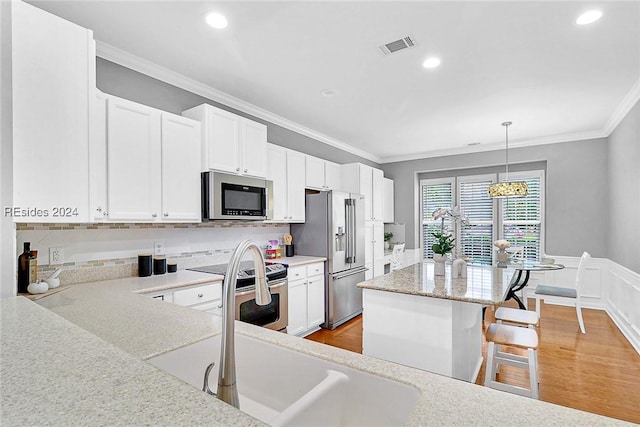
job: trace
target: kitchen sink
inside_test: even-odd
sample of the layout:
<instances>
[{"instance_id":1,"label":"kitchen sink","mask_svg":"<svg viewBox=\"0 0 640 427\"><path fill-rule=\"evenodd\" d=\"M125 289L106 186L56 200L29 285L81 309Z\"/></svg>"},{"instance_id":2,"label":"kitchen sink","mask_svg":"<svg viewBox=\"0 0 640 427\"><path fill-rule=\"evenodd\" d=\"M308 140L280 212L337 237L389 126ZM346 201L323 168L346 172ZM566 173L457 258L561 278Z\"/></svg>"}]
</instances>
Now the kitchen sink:
<instances>
[{"instance_id":1,"label":"kitchen sink","mask_svg":"<svg viewBox=\"0 0 640 427\"><path fill-rule=\"evenodd\" d=\"M310 356L305 354L241 335L236 335L236 356L237 380L240 402L240 410L272 426L300 426L403 425L415 407L420 396L419 391L410 386ZM205 369L213 361L216 365L209 377L209 388L216 391L220 348L220 335L182 348L148 360L153 365L179 378L197 388L202 389Z\"/></svg>"}]
</instances>

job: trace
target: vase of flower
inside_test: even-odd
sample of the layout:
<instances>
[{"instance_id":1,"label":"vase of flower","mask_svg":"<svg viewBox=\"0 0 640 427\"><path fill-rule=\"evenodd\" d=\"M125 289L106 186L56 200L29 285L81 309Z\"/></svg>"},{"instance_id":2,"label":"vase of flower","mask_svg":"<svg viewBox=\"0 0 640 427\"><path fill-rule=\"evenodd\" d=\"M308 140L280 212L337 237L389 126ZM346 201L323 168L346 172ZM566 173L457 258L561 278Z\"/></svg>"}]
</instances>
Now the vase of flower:
<instances>
[{"instance_id":1,"label":"vase of flower","mask_svg":"<svg viewBox=\"0 0 640 427\"><path fill-rule=\"evenodd\" d=\"M434 265L434 275L437 276L444 276L445 274L445 263L447 259L447 255L445 254L437 254L437 253L433 255Z\"/></svg>"}]
</instances>

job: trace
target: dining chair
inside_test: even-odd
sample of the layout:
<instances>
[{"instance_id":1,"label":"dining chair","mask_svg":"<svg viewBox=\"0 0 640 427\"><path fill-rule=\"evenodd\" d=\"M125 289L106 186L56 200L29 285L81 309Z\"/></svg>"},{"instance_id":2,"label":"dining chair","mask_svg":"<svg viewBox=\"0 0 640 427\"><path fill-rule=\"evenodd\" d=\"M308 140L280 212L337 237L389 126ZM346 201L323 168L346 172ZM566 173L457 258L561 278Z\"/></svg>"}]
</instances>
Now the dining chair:
<instances>
[{"instance_id":1,"label":"dining chair","mask_svg":"<svg viewBox=\"0 0 640 427\"><path fill-rule=\"evenodd\" d=\"M561 287L541 284L537 286L533 295L528 295L527 298L536 298L536 312L540 317L540 302L546 298L550 297L556 300L561 300L575 306L580 330L582 334L586 334L581 308L581 302L580 289L582 284L584 272L587 264L591 257L589 253L585 251L582 255L579 263L575 281L575 287Z\"/></svg>"},{"instance_id":2,"label":"dining chair","mask_svg":"<svg viewBox=\"0 0 640 427\"><path fill-rule=\"evenodd\" d=\"M390 272L400 268L404 267L404 259L405 243L400 244L394 244L392 254L392 258L390 268Z\"/></svg>"}]
</instances>

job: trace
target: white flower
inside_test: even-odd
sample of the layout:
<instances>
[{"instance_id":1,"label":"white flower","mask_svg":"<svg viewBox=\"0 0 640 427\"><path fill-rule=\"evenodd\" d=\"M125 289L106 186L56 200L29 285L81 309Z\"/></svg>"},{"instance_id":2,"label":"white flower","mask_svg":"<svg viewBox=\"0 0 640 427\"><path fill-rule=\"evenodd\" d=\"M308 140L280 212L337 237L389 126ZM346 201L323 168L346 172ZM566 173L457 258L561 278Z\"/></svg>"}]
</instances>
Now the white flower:
<instances>
[{"instance_id":1,"label":"white flower","mask_svg":"<svg viewBox=\"0 0 640 427\"><path fill-rule=\"evenodd\" d=\"M433 219L436 220L445 218L449 212L447 209L443 208L438 208L440 209L435 210L432 215Z\"/></svg>"},{"instance_id":2,"label":"white flower","mask_svg":"<svg viewBox=\"0 0 640 427\"><path fill-rule=\"evenodd\" d=\"M502 250L506 249L510 247L510 243L506 240L497 240L493 242L494 246L501 250Z\"/></svg>"}]
</instances>

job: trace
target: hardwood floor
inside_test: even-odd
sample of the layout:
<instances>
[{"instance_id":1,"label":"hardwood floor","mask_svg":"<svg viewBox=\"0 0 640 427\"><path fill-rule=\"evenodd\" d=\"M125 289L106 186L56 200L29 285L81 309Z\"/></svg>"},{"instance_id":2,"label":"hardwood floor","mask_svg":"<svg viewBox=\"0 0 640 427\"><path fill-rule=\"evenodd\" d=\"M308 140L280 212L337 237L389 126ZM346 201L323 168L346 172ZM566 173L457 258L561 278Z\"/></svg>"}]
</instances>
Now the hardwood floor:
<instances>
[{"instance_id":1,"label":"hardwood floor","mask_svg":"<svg viewBox=\"0 0 640 427\"><path fill-rule=\"evenodd\" d=\"M627 341L604 311L582 309L587 333L580 334L574 308L543 304L540 325L537 329L540 341L539 357L540 400L640 424L640 356ZM359 316L333 331L321 330L307 337L308 339L359 353L362 353L362 318ZM516 385L528 386L528 373L518 368L502 366L498 379ZM487 308L483 330L494 320L492 310ZM484 363L476 383L482 385L484 381ZM486 343L483 338L483 355L486 361ZM534 308L532 300L530 309Z\"/></svg>"}]
</instances>

